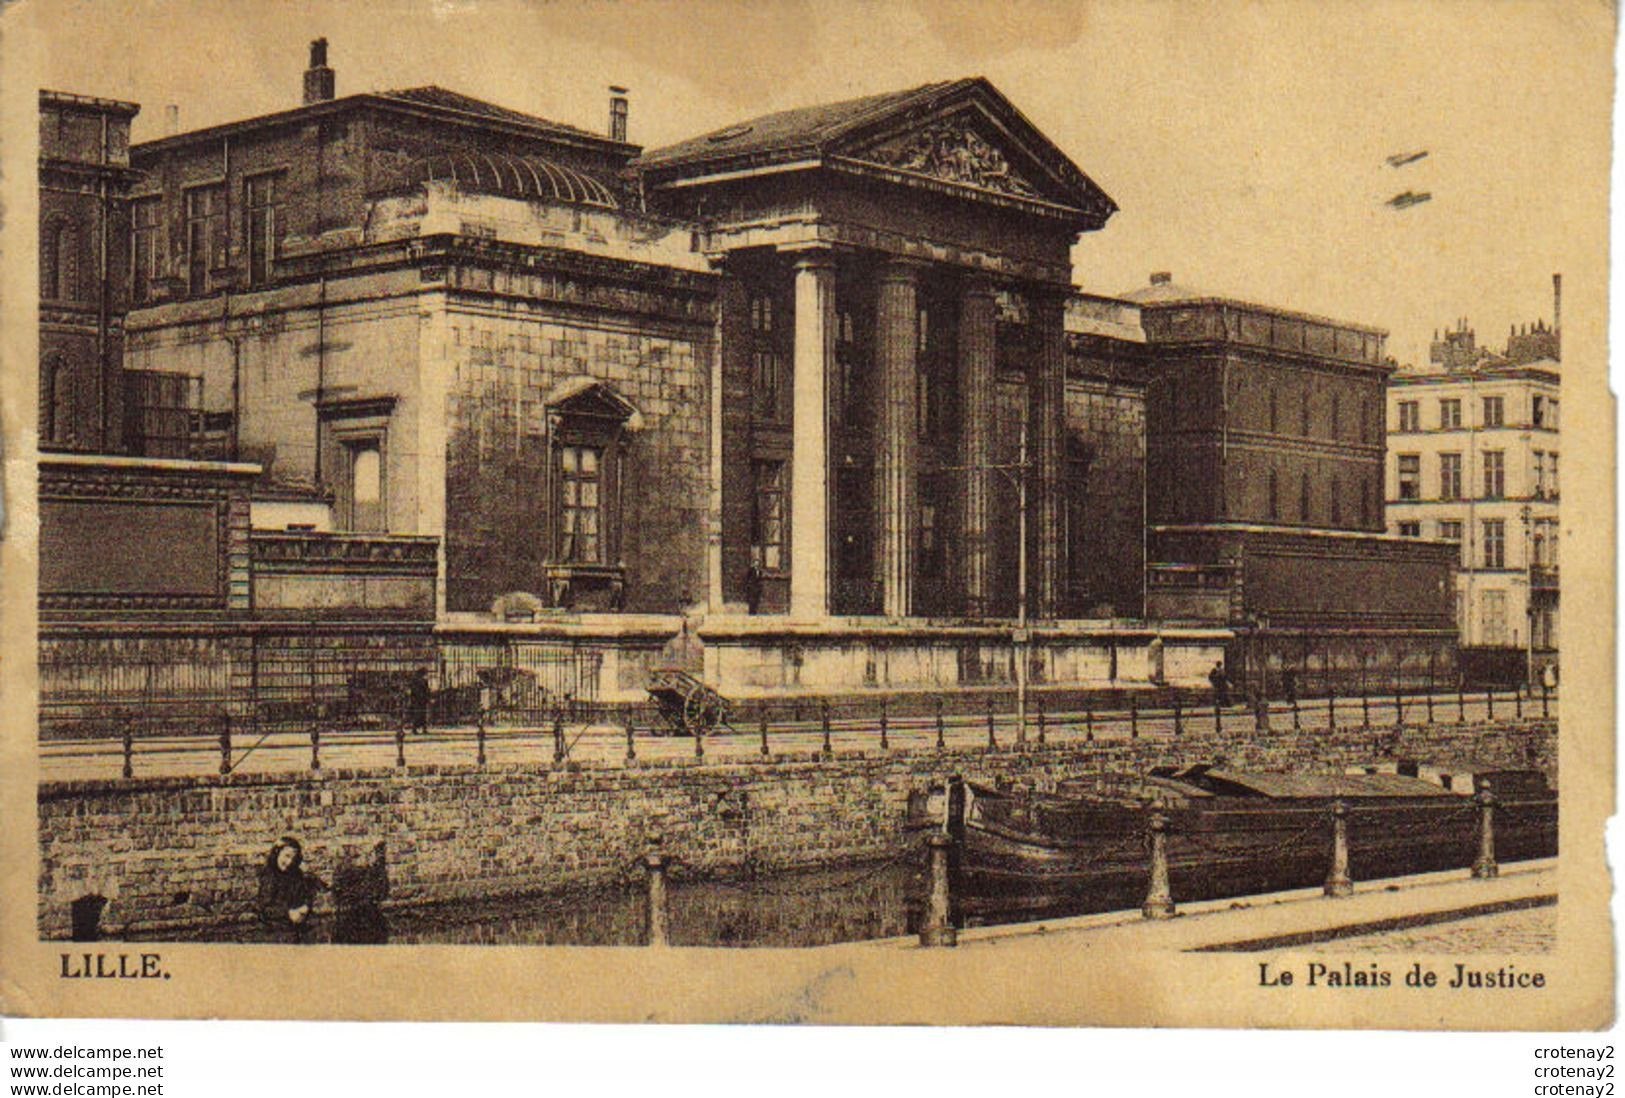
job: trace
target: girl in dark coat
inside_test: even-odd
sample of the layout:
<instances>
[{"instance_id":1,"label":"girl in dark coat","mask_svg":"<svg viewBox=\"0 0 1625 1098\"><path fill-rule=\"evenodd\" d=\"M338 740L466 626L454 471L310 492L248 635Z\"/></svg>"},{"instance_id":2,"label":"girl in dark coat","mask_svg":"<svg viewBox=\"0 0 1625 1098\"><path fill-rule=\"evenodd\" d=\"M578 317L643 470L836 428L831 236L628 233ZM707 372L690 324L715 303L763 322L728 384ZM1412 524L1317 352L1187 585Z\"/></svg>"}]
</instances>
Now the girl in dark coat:
<instances>
[{"instance_id":1,"label":"girl in dark coat","mask_svg":"<svg viewBox=\"0 0 1625 1098\"><path fill-rule=\"evenodd\" d=\"M302 869L302 845L294 838L286 836L273 843L259 872L258 893L256 908L261 921L278 932L278 936L294 942L303 942L307 936L314 895L327 887L319 878Z\"/></svg>"}]
</instances>

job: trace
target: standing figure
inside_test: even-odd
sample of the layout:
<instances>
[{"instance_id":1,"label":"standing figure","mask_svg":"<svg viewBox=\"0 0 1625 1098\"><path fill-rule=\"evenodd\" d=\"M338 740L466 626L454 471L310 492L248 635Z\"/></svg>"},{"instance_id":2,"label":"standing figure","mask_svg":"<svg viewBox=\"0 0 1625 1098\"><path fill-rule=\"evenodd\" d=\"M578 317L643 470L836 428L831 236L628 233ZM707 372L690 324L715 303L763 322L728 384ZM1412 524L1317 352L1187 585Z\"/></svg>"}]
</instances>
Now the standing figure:
<instances>
[{"instance_id":1,"label":"standing figure","mask_svg":"<svg viewBox=\"0 0 1625 1098\"><path fill-rule=\"evenodd\" d=\"M308 935L312 904L316 893L327 887L321 879L304 871L302 845L294 838L285 836L272 844L258 875L257 914L263 923L277 932L278 936L292 942L304 942Z\"/></svg>"},{"instance_id":2,"label":"standing figure","mask_svg":"<svg viewBox=\"0 0 1625 1098\"><path fill-rule=\"evenodd\" d=\"M341 861L334 874L333 886L335 910L333 942L347 944L386 944L389 936L388 925L380 905L390 892L386 859L387 844L381 840L374 845L371 862L359 865L348 853Z\"/></svg>"},{"instance_id":3,"label":"standing figure","mask_svg":"<svg viewBox=\"0 0 1625 1098\"><path fill-rule=\"evenodd\" d=\"M1214 693L1215 704L1221 707L1228 707L1230 703L1229 683L1222 661L1215 664L1208 677Z\"/></svg>"}]
</instances>

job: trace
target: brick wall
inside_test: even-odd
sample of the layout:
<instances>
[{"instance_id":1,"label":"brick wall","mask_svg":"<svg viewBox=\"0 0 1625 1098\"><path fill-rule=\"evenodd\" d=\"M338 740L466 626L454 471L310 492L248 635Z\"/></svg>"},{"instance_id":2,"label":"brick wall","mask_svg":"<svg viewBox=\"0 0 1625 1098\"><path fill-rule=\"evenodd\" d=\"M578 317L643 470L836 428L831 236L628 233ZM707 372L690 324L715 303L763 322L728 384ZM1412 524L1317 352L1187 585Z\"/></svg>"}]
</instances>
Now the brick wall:
<instances>
[{"instance_id":1,"label":"brick wall","mask_svg":"<svg viewBox=\"0 0 1625 1098\"><path fill-rule=\"evenodd\" d=\"M1045 781L1104 773L1141 774L1151 766L1226 760L1235 766L1276 769L1336 768L1392 755L1445 763L1544 768L1556 780L1556 722L1517 725L1488 725L1243 736L1234 733L1006 750L841 755L827 762L804 754L745 764L551 770L535 766L410 768L406 771L335 771L313 775L57 783L42 787L38 798L41 851L39 926L44 937L65 937L72 900L95 892L114 900L107 920L133 936L174 925L224 923L240 918L253 900L256 869L273 839L287 833L301 838L311 870L329 875L342 852L365 852L379 839L388 840L394 902L412 904L626 882L652 834L692 873L724 875L834 864L898 853L914 840L902 827L908 794L959 772L975 780Z\"/></svg>"}]
</instances>

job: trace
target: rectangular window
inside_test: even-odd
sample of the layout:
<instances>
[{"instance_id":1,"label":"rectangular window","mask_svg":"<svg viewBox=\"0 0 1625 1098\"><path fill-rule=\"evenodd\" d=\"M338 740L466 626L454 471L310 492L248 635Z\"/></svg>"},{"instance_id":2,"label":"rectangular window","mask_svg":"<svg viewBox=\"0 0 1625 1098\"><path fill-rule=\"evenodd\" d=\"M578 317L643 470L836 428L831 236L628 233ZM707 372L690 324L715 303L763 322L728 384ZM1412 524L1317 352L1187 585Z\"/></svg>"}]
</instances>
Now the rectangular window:
<instances>
[{"instance_id":1,"label":"rectangular window","mask_svg":"<svg viewBox=\"0 0 1625 1098\"><path fill-rule=\"evenodd\" d=\"M1487 396L1482 399L1483 419L1483 426L1487 428L1500 427L1504 425L1504 409L1503 398L1499 396Z\"/></svg>"},{"instance_id":2,"label":"rectangular window","mask_svg":"<svg viewBox=\"0 0 1625 1098\"><path fill-rule=\"evenodd\" d=\"M209 273L226 267L225 190L222 184L189 188L185 193L188 292L195 295L207 292Z\"/></svg>"},{"instance_id":3,"label":"rectangular window","mask_svg":"<svg viewBox=\"0 0 1625 1098\"><path fill-rule=\"evenodd\" d=\"M1401 401L1398 406L1398 417L1397 432L1414 432L1420 430L1419 401Z\"/></svg>"},{"instance_id":4,"label":"rectangular window","mask_svg":"<svg viewBox=\"0 0 1625 1098\"><path fill-rule=\"evenodd\" d=\"M1461 425L1461 401L1456 398L1440 399L1439 406L1441 429L1459 429Z\"/></svg>"},{"instance_id":5,"label":"rectangular window","mask_svg":"<svg viewBox=\"0 0 1625 1098\"><path fill-rule=\"evenodd\" d=\"M150 301L153 293L152 282L163 274L162 196L155 195L137 199L132 202L131 217L131 255L132 269L131 290L133 301L139 303Z\"/></svg>"},{"instance_id":6,"label":"rectangular window","mask_svg":"<svg viewBox=\"0 0 1625 1098\"><path fill-rule=\"evenodd\" d=\"M1484 499L1504 499L1505 480L1504 451L1486 451L1483 455L1483 477Z\"/></svg>"},{"instance_id":7,"label":"rectangular window","mask_svg":"<svg viewBox=\"0 0 1625 1098\"><path fill-rule=\"evenodd\" d=\"M1407 521L1398 523L1398 528L1399 536L1409 538L1420 538L1421 534L1421 527L1419 522L1413 521Z\"/></svg>"},{"instance_id":8,"label":"rectangular window","mask_svg":"<svg viewBox=\"0 0 1625 1098\"><path fill-rule=\"evenodd\" d=\"M1401 454L1397 457L1398 469L1398 497L1403 500L1417 500L1421 498L1420 454Z\"/></svg>"},{"instance_id":9,"label":"rectangular window","mask_svg":"<svg viewBox=\"0 0 1625 1098\"><path fill-rule=\"evenodd\" d=\"M252 285L263 285L271 280L281 235L280 173L273 173L251 177L245 181L245 212L249 278Z\"/></svg>"},{"instance_id":10,"label":"rectangular window","mask_svg":"<svg viewBox=\"0 0 1625 1098\"><path fill-rule=\"evenodd\" d=\"M784 461L758 461L752 462L753 488L752 542L752 564L759 570L765 572L781 572L785 566L785 538Z\"/></svg>"},{"instance_id":11,"label":"rectangular window","mask_svg":"<svg viewBox=\"0 0 1625 1098\"><path fill-rule=\"evenodd\" d=\"M1541 451L1533 451L1533 497L1538 498L1544 498L1546 486L1545 469L1545 454Z\"/></svg>"},{"instance_id":12,"label":"rectangular window","mask_svg":"<svg viewBox=\"0 0 1625 1098\"><path fill-rule=\"evenodd\" d=\"M1483 545L1483 568L1498 569L1505 567L1505 521L1500 519L1488 519L1482 521Z\"/></svg>"},{"instance_id":13,"label":"rectangular window","mask_svg":"<svg viewBox=\"0 0 1625 1098\"><path fill-rule=\"evenodd\" d=\"M782 359L776 351L759 350L754 352L752 385L753 389L753 410L756 418L777 423L782 419L783 392Z\"/></svg>"},{"instance_id":14,"label":"rectangular window","mask_svg":"<svg viewBox=\"0 0 1625 1098\"><path fill-rule=\"evenodd\" d=\"M385 531L384 512L384 477L380 441L374 438L346 445L347 477L345 496L347 529L355 532L378 533Z\"/></svg>"},{"instance_id":15,"label":"rectangular window","mask_svg":"<svg viewBox=\"0 0 1625 1098\"><path fill-rule=\"evenodd\" d=\"M566 445L559 448L560 522L559 560L566 563L602 563L601 523L602 519L602 452L597 448L578 445Z\"/></svg>"},{"instance_id":16,"label":"rectangular window","mask_svg":"<svg viewBox=\"0 0 1625 1098\"><path fill-rule=\"evenodd\" d=\"M1557 498L1560 494L1558 470L1558 452L1550 452L1547 456L1547 485L1550 498Z\"/></svg>"},{"instance_id":17,"label":"rectangular window","mask_svg":"<svg viewBox=\"0 0 1625 1098\"><path fill-rule=\"evenodd\" d=\"M1438 540L1458 543L1462 541L1463 531L1462 522L1458 520L1439 520L1437 524L1437 534Z\"/></svg>"},{"instance_id":18,"label":"rectangular window","mask_svg":"<svg viewBox=\"0 0 1625 1098\"><path fill-rule=\"evenodd\" d=\"M1441 453L1439 457L1440 483L1440 499L1455 500L1463 498L1462 457L1461 453Z\"/></svg>"}]
</instances>

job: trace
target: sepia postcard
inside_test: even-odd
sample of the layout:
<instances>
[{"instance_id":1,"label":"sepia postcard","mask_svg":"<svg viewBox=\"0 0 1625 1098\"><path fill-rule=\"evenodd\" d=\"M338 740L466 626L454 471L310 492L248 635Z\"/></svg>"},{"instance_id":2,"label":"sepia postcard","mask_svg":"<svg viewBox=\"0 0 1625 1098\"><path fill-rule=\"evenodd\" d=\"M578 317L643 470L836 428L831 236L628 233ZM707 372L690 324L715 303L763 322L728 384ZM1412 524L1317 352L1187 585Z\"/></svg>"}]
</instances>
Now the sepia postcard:
<instances>
[{"instance_id":1,"label":"sepia postcard","mask_svg":"<svg viewBox=\"0 0 1625 1098\"><path fill-rule=\"evenodd\" d=\"M453 0L215 5L196 0L23 0L0 11L0 397L5 457L0 677L0 1013L29 1016L1578 1030L1612 1023L1615 973L1603 828L1614 807L1614 402L1608 386L1608 214L1616 10L1603 2L744 0Z\"/></svg>"}]
</instances>

